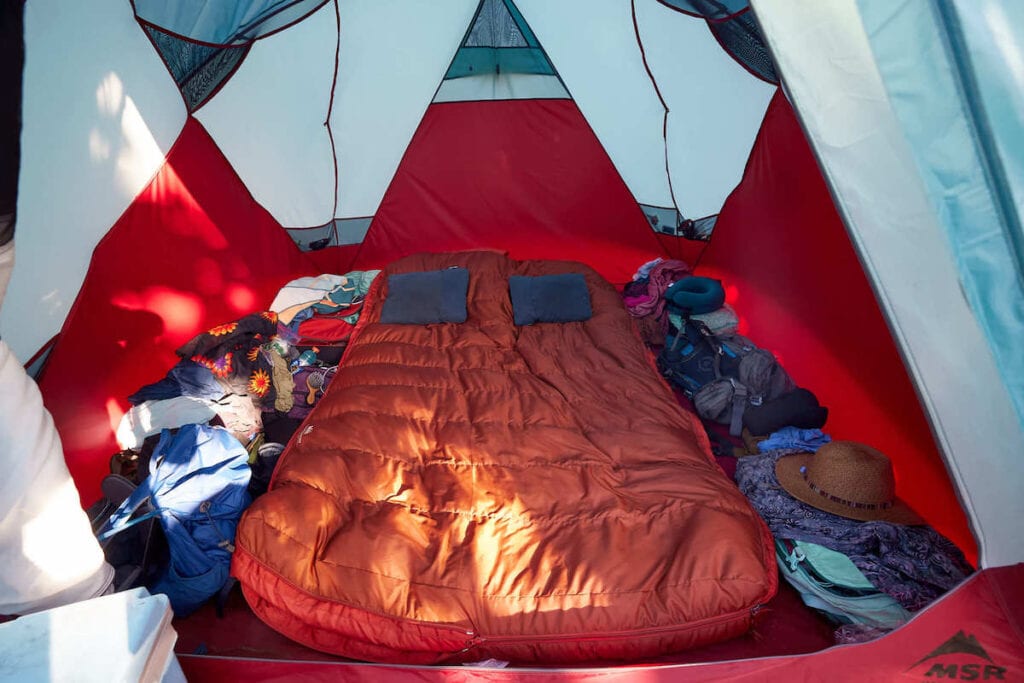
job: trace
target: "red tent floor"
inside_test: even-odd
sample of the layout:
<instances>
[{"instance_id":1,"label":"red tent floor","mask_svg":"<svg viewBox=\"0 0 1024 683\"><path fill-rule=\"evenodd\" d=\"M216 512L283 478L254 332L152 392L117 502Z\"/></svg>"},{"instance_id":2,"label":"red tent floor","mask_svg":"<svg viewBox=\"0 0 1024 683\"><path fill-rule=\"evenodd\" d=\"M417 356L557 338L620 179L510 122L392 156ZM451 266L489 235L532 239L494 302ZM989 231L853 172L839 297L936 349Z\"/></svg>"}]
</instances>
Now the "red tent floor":
<instances>
[{"instance_id":1,"label":"red tent floor","mask_svg":"<svg viewBox=\"0 0 1024 683\"><path fill-rule=\"evenodd\" d=\"M349 661L311 649L290 640L265 625L247 606L239 591L235 590L223 612L223 617L218 617L213 605L209 604L187 618L175 620L173 624L178 633L176 651L180 654L201 653L218 657L344 662ZM797 654L818 651L833 645L832 627L821 617L804 606L796 592L784 582L780 582L780 590L758 615L754 630L739 638L651 660L645 663L653 664L702 662Z\"/></svg>"},{"instance_id":2,"label":"red tent floor","mask_svg":"<svg viewBox=\"0 0 1024 683\"><path fill-rule=\"evenodd\" d=\"M179 632L179 660L189 681L382 681L599 681L606 683L621 681L705 681L820 680L841 681L1024 680L1024 564L982 570L892 633L868 643L824 648L828 629L804 610L791 590L783 588L755 629L755 634L660 661L634 663L626 666L564 669L504 669L460 667L408 667L344 662L286 643L260 624L242 605L230 605L221 621L208 611L174 623ZM185 655L201 641L206 643L210 656ZM800 647L821 651L804 654ZM798 645L794 633L803 633Z\"/></svg>"}]
</instances>

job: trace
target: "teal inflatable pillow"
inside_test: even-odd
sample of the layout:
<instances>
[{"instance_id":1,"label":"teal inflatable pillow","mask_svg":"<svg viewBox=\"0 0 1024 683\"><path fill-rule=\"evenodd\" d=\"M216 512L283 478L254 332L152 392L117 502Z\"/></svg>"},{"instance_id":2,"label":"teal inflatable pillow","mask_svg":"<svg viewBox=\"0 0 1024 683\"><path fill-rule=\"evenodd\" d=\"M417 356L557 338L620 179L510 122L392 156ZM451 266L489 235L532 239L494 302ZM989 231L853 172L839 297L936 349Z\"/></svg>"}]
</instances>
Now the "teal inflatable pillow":
<instances>
[{"instance_id":1,"label":"teal inflatable pillow","mask_svg":"<svg viewBox=\"0 0 1024 683\"><path fill-rule=\"evenodd\" d=\"M725 299L724 289L720 281L706 277L690 276L681 279L668 287L664 294L664 298L669 302L670 310L687 314L704 314L714 312L723 306Z\"/></svg>"},{"instance_id":2,"label":"teal inflatable pillow","mask_svg":"<svg viewBox=\"0 0 1024 683\"><path fill-rule=\"evenodd\" d=\"M509 286L515 324L520 326L541 322L558 323L588 320L592 314L590 298L585 279L582 274L572 273L540 276L510 276Z\"/></svg>"}]
</instances>

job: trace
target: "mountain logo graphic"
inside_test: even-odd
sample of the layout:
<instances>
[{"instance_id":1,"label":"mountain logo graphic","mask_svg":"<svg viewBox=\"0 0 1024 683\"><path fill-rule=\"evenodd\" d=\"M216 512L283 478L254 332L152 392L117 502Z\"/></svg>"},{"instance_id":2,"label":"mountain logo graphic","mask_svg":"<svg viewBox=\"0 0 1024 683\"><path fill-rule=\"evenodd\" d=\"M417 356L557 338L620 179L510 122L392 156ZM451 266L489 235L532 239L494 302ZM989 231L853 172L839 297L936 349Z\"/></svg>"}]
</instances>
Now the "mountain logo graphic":
<instances>
[{"instance_id":1,"label":"mountain logo graphic","mask_svg":"<svg viewBox=\"0 0 1024 683\"><path fill-rule=\"evenodd\" d=\"M1007 668L996 665L988 653L973 634L967 634L962 629L907 669L908 672L928 662L930 666L924 674L926 680L1006 680ZM970 660L963 662L964 655L982 659L990 663L984 665Z\"/></svg>"}]
</instances>

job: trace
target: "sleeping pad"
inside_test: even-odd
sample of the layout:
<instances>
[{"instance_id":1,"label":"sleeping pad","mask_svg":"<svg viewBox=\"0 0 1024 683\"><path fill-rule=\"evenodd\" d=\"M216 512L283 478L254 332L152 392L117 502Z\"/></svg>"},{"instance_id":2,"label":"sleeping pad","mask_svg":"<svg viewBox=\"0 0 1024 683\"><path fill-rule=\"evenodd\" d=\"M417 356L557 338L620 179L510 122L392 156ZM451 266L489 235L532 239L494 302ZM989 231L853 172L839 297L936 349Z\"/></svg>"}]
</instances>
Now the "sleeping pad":
<instances>
[{"instance_id":1,"label":"sleeping pad","mask_svg":"<svg viewBox=\"0 0 1024 683\"><path fill-rule=\"evenodd\" d=\"M310 647L356 659L394 663L459 663L495 658L520 663L564 663L645 658L736 636L748 629L754 613L777 589L772 540L763 522L714 461L699 421L680 407L654 367L615 289L589 268L574 262L515 261L498 252L413 255L393 264L375 281L358 327L326 395L296 433L279 461L270 489L246 511L238 528L233 570L253 611L275 630ZM389 275L457 266L470 270L465 323L380 324ZM514 325L508 278L572 272L584 274L594 314L582 322Z\"/></svg>"}]
</instances>

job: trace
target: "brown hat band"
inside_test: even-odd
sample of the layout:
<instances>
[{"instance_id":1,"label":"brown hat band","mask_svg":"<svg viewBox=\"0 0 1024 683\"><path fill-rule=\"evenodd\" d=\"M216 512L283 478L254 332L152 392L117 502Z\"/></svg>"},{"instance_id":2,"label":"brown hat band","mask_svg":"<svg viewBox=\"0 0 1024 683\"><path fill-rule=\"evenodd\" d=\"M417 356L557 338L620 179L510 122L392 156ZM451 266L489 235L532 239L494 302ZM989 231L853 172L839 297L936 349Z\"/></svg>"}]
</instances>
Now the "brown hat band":
<instances>
[{"instance_id":1,"label":"brown hat band","mask_svg":"<svg viewBox=\"0 0 1024 683\"><path fill-rule=\"evenodd\" d=\"M805 466L800 468L801 475L809 488L816 493L836 503L852 508L873 510L888 509L893 506L893 502L889 501L882 503L864 503L846 500L821 489L814 484L808 479L807 468Z\"/></svg>"}]
</instances>

